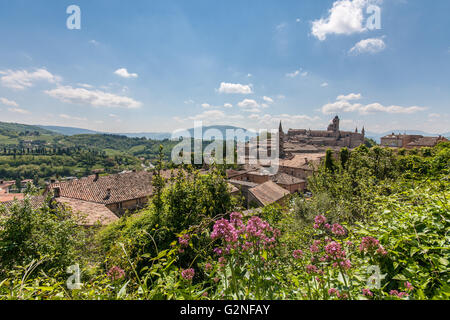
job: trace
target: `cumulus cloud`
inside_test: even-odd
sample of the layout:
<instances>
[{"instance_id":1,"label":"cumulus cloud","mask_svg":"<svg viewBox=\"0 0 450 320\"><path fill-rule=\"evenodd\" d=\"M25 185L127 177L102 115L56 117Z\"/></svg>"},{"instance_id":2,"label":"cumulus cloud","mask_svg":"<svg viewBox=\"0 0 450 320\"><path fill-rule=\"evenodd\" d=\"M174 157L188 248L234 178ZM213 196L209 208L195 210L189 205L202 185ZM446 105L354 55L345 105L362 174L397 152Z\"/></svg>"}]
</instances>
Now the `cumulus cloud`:
<instances>
[{"instance_id":1,"label":"cumulus cloud","mask_svg":"<svg viewBox=\"0 0 450 320\"><path fill-rule=\"evenodd\" d=\"M329 84L326 82L325 82L321 84L321 87L327 87Z\"/></svg>"},{"instance_id":2,"label":"cumulus cloud","mask_svg":"<svg viewBox=\"0 0 450 320\"><path fill-rule=\"evenodd\" d=\"M126 108L130 109L141 108L142 103L126 96L121 96L97 90L90 90L83 88L74 88L70 86L60 86L55 89L44 91L46 94L63 102L79 104L87 104L96 107Z\"/></svg>"},{"instance_id":3,"label":"cumulus cloud","mask_svg":"<svg viewBox=\"0 0 450 320\"><path fill-rule=\"evenodd\" d=\"M234 94L252 94L253 92L251 85L247 85L228 83L222 82L218 90L219 93Z\"/></svg>"},{"instance_id":4,"label":"cumulus cloud","mask_svg":"<svg viewBox=\"0 0 450 320\"><path fill-rule=\"evenodd\" d=\"M7 98L0 97L0 103L8 106L14 107L18 107L19 105L14 101L6 99Z\"/></svg>"},{"instance_id":5,"label":"cumulus cloud","mask_svg":"<svg viewBox=\"0 0 450 320\"><path fill-rule=\"evenodd\" d=\"M50 83L56 83L62 80L61 78L52 74L45 69L41 68L34 71L30 72L26 70L8 70L0 71L0 81L2 86L13 89L22 90L33 86L35 81L46 81Z\"/></svg>"},{"instance_id":6,"label":"cumulus cloud","mask_svg":"<svg viewBox=\"0 0 450 320\"><path fill-rule=\"evenodd\" d=\"M136 73L129 73L127 69L125 68L121 68L117 70L114 73L119 76L125 78L137 78L138 76L138 74Z\"/></svg>"},{"instance_id":7,"label":"cumulus cloud","mask_svg":"<svg viewBox=\"0 0 450 320\"><path fill-rule=\"evenodd\" d=\"M328 17L319 19L312 22L312 28L311 33L322 42L330 34L341 34L348 35L363 32L367 30L366 26L364 24L364 9L370 4L379 2L381 1L361 0L339 0L334 2L332 7L329 11Z\"/></svg>"},{"instance_id":8,"label":"cumulus cloud","mask_svg":"<svg viewBox=\"0 0 450 320\"><path fill-rule=\"evenodd\" d=\"M258 103L255 100L251 99L245 99L238 103L238 107L245 109L254 108L258 108L260 107Z\"/></svg>"},{"instance_id":9,"label":"cumulus cloud","mask_svg":"<svg viewBox=\"0 0 450 320\"><path fill-rule=\"evenodd\" d=\"M374 54L383 51L386 47L386 45L382 37L380 38L373 38L365 39L360 41L353 47L349 50L349 53L352 54L359 55L357 54L369 53Z\"/></svg>"},{"instance_id":10,"label":"cumulus cloud","mask_svg":"<svg viewBox=\"0 0 450 320\"><path fill-rule=\"evenodd\" d=\"M372 103L367 105L359 103L353 103L349 101L361 99L361 94L352 94L347 95L341 95L337 97L337 101L333 103L326 104L321 108L322 114L331 114L341 112L357 112L362 115L364 115L381 112L391 114L411 114L426 110L428 108L416 106L406 107L394 105L389 106L385 106L379 103Z\"/></svg>"}]
</instances>

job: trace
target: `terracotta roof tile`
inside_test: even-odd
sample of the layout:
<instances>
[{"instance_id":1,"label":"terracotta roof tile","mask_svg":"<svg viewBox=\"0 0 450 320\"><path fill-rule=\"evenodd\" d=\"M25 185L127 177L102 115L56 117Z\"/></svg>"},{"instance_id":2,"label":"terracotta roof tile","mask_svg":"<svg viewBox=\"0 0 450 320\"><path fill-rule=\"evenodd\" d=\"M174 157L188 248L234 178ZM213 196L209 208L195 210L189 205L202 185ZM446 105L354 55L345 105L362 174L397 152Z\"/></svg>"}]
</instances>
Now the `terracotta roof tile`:
<instances>
[{"instance_id":1,"label":"terracotta roof tile","mask_svg":"<svg viewBox=\"0 0 450 320\"><path fill-rule=\"evenodd\" d=\"M97 181L94 175L76 180L65 182L56 183L49 185L48 190L52 190L59 187L61 197L76 199L92 202L106 204L116 203L144 197L151 196L153 192L152 181L152 173L144 171L132 172L120 174L116 174L105 176L99 176Z\"/></svg>"},{"instance_id":2,"label":"terracotta roof tile","mask_svg":"<svg viewBox=\"0 0 450 320\"><path fill-rule=\"evenodd\" d=\"M279 186L275 183L271 181L266 182L248 190L253 194L253 196L265 206L280 200L291 193L289 191Z\"/></svg>"},{"instance_id":3,"label":"terracotta roof tile","mask_svg":"<svg viewBox=\"0 0 450 320\"><path fill-rule=\"evenodd\" d=\"M6 202L16 200L20 200L24 199L25 195L20 193L1 193L0 191L0 202Z\"/></svg>"},{"instance_id":4,"label":"terracotta roof tile","mask_svg":"<svg viewBox=\"0 0 450 320\"><path fill-rule=\"evenodd\" d=\"M104 205L102 204L91 202L75 199L63 198L56 198L56 201L68 207L75 213L81 214L80 220L80 224L87 226L92 226L98 223L102 225L106 225L111 223L119 219L115 214Z\"/></svg>"},{"instance_id":5,"label":"terracotta roof tile","mask_svg":"<svg viewBox=\"0 0 450 320\"><path fill-rule=\"evenodd\" d=\"M300 179L291 175L284 173L279 173L271 177L271 180L276 183L280 184L287 185L299 184L305 182L305 180Z\"/></svg>"}]
</instances>

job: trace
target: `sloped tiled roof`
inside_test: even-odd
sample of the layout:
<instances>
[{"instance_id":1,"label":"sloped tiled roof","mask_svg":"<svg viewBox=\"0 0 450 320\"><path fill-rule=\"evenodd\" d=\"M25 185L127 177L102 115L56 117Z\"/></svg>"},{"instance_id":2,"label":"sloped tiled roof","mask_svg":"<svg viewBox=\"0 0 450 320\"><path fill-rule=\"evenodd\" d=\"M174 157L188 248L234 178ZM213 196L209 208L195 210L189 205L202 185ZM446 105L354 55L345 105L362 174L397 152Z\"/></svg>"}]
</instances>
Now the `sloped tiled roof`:
<instances>
[{"instance_id":1,"label":"sloped tiled roof","mask_svg":"<svg viewBox=\"0 0 450 320\"><path fill-rule=\"evenodd\" d=\"M280 159L280 166L286 167L297 168L305 168L305 169L309 168L308 162L318 163L324 156L325 158L325 154L321 153L307 153L303 154L297 154L291 159Z\"/></svg>"},{"instance_id":2,"label":"sloped tiled roof","mask_svg":"<svg viewBox=\"0 0 450 320\"><path fill-rule=\"evenodd\" d=\"M144 197L151 196L153 192L152 181L152 173L145 171L139 171L98 177L98 180L95 180L95 175L90 176L76 180L66 182L54 183L48 186L48 190L52 190L59 187L60 191L60 197L76 199L103 204L111 204Z\"/></svg>"},{"instance_id":3,"label":"sloped tiled roof","mask_svg":"<svg viewBox=\"0 0 450 320\"><path fill-rule=\"evenodd\" d=\"M103 204L74 199L71 199L62 197L53 199L60 205L64 205L68 209L72 210L72 212L78 214L77 218L80 225L87 226L92 226L98 223L105 225L109 224L119 219L118 217ZM35 210L42 208L46 199L44 196L34 196L29 198L30 203L32 208ZM24 206L24 200L19 200L17 201L11 201L2 203L6 209L6 213L8 216L9 209L16 204L20 206Z\"/></svg>"},{"instance_id":4,"label":"sloped tiled roof","mask_svg":"<svg viewBox=\"0 0 450 320\"><path fill-rule=\"evenodd\" d=\"M80 220L80 224L87 226L92 226L98 223L102 225L106 225L111 223L119 219L116 215L103 204L91 202L75 199L71 199L62 197L54 199L59 203L64 205L68 207L75 213L81 214Z\"/></svg>"},{"instance_id":5,"label":"sloped tiled roof","mask_svg":"<svg viewBox=\"0 0 450 320\"><path fill-rule=\"evenodd\" d=\"M305 180L300 179L291 175L284 173L279 173L271 177L271 180L276 183L286 185L290 185L297 184L305 182Z\"/></svg>"},{"instance_id":6,"label":"sloped tiled roof","mask_svg":"<svg viewBox=\"0 0 450 320\"><path fill-rule=\"evenodd\" d=\"M28 199L33 209L37 209L41 208L46 197L42 196L32 196L28 198ZM24 198L15 200L12 199L9 201L1 203L0 205L4 205L7 209L11 207L15 204L17 203L19 206L23 206L25 199Z\"/></svg>"},{"instance_id":7,"label":"sloped tiled roof","mask_svg":"<svg viewBox=\"0 0 450 320\"><path fill-rule=\"evenodd\" d=\"M250 189L249 190L258 201L265 206L275 202L290 194L289 191L279 186L275 183L271 181L267 181L267 182Z\"/></svg>"},{"instance_id":8,"label":"sloped tiled roof","mask_svg":"<svg viewBox=\"0 0 450 320\"><path fill-rule=\"evenodd\" d=\"M16 200L20 200L24 199L25 195L20 193L1 193L0 191L0 202L4 202Z\"/></svg>"}]
</instances>

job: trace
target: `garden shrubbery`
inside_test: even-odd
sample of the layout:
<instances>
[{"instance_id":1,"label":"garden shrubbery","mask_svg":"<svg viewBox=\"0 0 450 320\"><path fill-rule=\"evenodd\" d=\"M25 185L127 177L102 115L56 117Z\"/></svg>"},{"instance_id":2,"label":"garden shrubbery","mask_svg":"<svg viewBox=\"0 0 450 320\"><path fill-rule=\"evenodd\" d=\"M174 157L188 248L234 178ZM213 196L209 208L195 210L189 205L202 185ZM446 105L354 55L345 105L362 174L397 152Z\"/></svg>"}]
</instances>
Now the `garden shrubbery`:
<instances>
[{"instance_id":1,"label":"garden shrubbery","mask_svg":"<svg viewBox=\"0 0 450 320\"><path fill-rule=\"evenodd\" d=\"M85 264L82 288L68 291L63 280L26 266L44 254L54 257L52 268L65 265L76 251L68 250L68 256L62 253L67 248L76 248L71 224L50 209L42 216L30 218L31 208L16 208L16 215L5 219L1 235L2 253L9 258L1 262L13 261L27 268L9 274L4 273L0 282L0 297L6 299L205 299L326 299L339 300L362 299L450 299L449 273L450 223L449 207L450 187L449 175L450 144L442 143L436 147L415 151L360 147L352 151L343 150L338 159L327 159L309 182L314 198L294 197L286 207L270 206L249 215L238 207L239 203L230 196L221 169L216 169L204 176L192 171L189 175L181 172L161 189L160 197L140 213L123 218L100 231L97 238L102 259ZM52 230L46 236L33 218ZM32 240L45 241L36 248L30 244ZM24 235L16 239L15 234Z\"/></svg>"}]
</instances>

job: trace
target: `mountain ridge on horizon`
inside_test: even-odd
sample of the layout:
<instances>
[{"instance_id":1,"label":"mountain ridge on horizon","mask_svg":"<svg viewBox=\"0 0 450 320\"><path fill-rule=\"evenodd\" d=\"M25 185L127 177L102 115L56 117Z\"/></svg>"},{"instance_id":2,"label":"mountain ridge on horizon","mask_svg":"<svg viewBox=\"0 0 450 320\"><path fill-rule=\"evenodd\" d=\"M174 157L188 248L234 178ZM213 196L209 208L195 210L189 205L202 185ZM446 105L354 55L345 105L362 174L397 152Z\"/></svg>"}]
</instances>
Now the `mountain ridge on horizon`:
<instances>
[{"instance_id":1,"label":"mountain ridge on horizon","mask_svg":"<svg viewBox=\"0 0 450 320\"><path fill-rule=\"evenodd\" d=\"M99 131L76 127L41 125L28 125L17 123L12 123L6 122L4 123L15 124L22 126L28 126L36 128L36 127L56 133L69 136L83 134L103 134L120 135L132 138L140 138L144 137L148 139L157 140L163 140L172 138L172 133L168 132L147 132L125 133L120 132L116 133ZM380 133L366 131L366 137L373 139L379 143L380 138L393 132L397 134L414 134L428 136L439 136L439 135L450 138L450 132L435 134L419 130L395 130L390 130ZM233 130L241 129L246 130L245 128L227 125L212 125L203 127L204 131L211 129L218 129L223 135L227 129L235 129ZM194 128L190 128L182 131L188 131L192 137Z\"/></svg>"}]
</instances>

